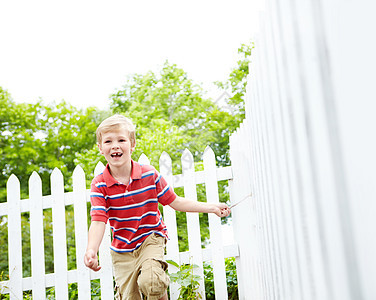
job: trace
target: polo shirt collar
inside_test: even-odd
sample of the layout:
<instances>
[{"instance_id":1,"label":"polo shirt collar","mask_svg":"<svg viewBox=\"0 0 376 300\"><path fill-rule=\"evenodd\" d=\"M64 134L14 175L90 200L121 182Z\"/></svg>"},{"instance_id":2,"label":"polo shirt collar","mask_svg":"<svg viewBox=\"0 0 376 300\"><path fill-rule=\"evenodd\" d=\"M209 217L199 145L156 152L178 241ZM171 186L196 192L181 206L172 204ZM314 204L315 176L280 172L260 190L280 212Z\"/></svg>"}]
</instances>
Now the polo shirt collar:
<instances>
[{"instance_id":1,"label":"polo shirt collar","mask_svg":"<svg viewBox=\"0 0 376 300\"><path fill-rule=\"evenodd\" d=\"M132 165L130 182L131 182L135 179L141 179L142 174L142 170L140 164L132 160L131 161L131 165ZM106 167L103 172L103 178L108 188L109 187L119 183L118 182L118 181L115 179L114 179L110 172L109 168L109 164L107 163Z\"/></svg>"},{"instance_id":2,"label":"polo shirt collar","mask_svg":"<svg viewBox=\"0 0 376 300\"><path fill-rule=\"evenodd\" d=\"M131 180L137 179L141 179L142 173L142 169L140 164L132 160L131 159L132 167L131 176Z\"/></svg>"}]
</instances>

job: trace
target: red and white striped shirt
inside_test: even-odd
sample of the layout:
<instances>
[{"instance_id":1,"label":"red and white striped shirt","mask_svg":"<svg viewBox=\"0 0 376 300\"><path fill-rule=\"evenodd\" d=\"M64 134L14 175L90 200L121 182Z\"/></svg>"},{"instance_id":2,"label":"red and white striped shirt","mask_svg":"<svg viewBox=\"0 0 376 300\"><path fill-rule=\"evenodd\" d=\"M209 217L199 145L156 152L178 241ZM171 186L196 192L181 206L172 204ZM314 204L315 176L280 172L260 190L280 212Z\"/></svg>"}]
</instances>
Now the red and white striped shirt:
<instances>
[{"instance_id":1,"label":"red and white striped shirt","mask_svg":"<svg viewBox=\"0 0 376 300\"><path fill-rule=\"evenodd\" d=\"M105 222L109 221L113 235L111 250L118 252L131 252L138 248L142 243L150 234L155 233L167 237L167 230L157 204L168 205L175 200L176 195L162 176L158 173L154 167L147 165L142 165L132 160L132 165L131 178L128 185L124 185L113 178L109 170L109 165L107 165L104 171L93 179L91 186L91 217L92 221L100 221Z\"/></svg>"}]
</instances>

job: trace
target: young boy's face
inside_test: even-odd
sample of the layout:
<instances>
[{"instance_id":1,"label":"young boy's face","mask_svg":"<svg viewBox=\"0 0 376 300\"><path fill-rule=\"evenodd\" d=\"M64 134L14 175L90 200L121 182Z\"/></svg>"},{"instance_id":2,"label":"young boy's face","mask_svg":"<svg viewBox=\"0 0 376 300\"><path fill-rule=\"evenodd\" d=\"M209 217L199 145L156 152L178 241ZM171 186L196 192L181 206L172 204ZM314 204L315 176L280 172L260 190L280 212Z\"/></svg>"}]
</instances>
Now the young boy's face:
<instances>
[{"instance_id":1,"label":"young boy's face","mask_svg":"<svg viewBox=\"0 0 376 300\"><path fill-rule=\"evenodd\" d=\"M112 131L102 134L102 140L100 144L98 144L100 152L105 158L111 167L117 168L129 163L131 159L131 153L135 150L135 145L132 146L128 131L124 129L120 129Z\"/></svg>"}]
</instances>

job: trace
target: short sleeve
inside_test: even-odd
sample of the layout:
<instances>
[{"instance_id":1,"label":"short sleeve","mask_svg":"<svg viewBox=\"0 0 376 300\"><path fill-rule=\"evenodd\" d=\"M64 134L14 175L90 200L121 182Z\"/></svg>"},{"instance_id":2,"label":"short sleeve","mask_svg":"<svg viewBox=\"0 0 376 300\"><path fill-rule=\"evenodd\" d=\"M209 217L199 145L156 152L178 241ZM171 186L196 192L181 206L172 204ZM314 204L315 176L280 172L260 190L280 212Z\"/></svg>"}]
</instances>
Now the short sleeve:
<instances>
[{"instance_id":1,"label":"short sleeve","mask_svg":"<svg viewBox=\"0 0 376 300\"><path fill-rule=\"evenodd\" d=\"M95 181L93 181L91 185L90 199L91 205L91 209L90 213L92 222L93 221L100 221L106 223L107 223L108 217L106 206L106 201L105 196L103 192L104 189L100 187L100 183Z\"/></svg>"},{"instance_id":2,"label":"short sleeve","mask_svg":"<svg viewBox=\"0 0 376 300\"><path fill-rule=\"evenodd\" d=\"M157 193L158 202L165 206L170 204L175 200L177 196L176 194L163 177L163 176L156 171L156 175L155 182Z\"/></svg>"}]
</instances>

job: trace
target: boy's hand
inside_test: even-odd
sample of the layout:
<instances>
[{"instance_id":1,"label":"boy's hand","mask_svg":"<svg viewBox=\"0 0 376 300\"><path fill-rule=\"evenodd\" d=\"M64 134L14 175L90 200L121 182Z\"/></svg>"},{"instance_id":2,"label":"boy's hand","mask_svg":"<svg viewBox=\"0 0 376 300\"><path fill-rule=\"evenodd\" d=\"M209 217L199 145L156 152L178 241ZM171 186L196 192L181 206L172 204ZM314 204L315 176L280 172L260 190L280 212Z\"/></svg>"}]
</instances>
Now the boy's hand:
<instances>
[{"instance_id":1,"label":"boy's hand","mask_svg":"<svg viewBox=\"0 0 376 300\"><path fill-rule=\"evenodd\" d=\"M98 264L98 259L97 254L94 250L90 249L88 249L85 254L84 258L84 262L86 266L96 272L97 270L98 272L101 268Z\"/></svg>"},{"instance_id":2,"label":"boy's hand","mask_svg":"<svg viewBox=\"0 0 376 300\"><path fill-rule=\"evenodd\" d=\"M205 203L197 201L193 201L182 197L177 196L174 201L169 204L172 209L184 212L209 213L213 213L217 215L219 217L227 217L231 212L231 210L226 203Z\"/></svg>"},{"instance_id":3,"label":"boy's hand","mask_svg":"<svg viewBox=\"0 0 376 300\"><path fill-rule=\"evenodd\" d=\"M213 204L215 205L215 209L214 213L219 217L226 217L230 215L231 211L231 209L226 204L222 203L216 203L218 204Z\"/></svg>"}]
</instances>

